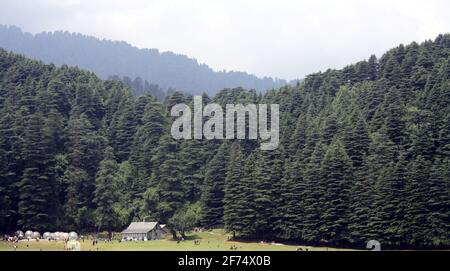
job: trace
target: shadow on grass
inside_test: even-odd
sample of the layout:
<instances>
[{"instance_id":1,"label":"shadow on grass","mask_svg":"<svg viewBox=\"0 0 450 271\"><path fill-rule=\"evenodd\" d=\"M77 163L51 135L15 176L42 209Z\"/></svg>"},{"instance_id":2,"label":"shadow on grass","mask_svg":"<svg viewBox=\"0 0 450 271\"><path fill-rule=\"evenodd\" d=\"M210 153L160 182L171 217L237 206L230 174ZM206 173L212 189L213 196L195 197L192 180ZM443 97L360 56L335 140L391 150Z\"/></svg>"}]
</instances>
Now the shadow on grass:
<instances>
[{"instance_id":1,"label":"shadow on grass","mask_svg":"<svg viewBox=\"0 0 450 271\"><path fill-rule=\"evenodd\" d=\"M202 238L198 235L196 234L192 234L194 235L187 235L184 240L185 241L201 240ZM170 238L169 240L172 241L180 241L182 242L181 238L177 239Z\"/></svg>"}]
</instances>

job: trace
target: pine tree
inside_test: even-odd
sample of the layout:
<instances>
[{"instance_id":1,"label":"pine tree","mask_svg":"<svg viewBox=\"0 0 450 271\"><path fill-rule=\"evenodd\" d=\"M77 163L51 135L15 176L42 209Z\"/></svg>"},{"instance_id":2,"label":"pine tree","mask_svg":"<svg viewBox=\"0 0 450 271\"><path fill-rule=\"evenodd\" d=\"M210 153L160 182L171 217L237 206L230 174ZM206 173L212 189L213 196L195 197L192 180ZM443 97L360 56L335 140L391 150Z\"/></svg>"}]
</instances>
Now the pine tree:
<instances>
[{"instance_id":1,"label":"pine tree","mask_svg":"<svg viewBox=\"0 0 450 271\"><path fill-rule=\"evenodd\" d=\"M95 181L95 188L93 201L96 205L95 216L96 220L95 225L99 231L104 230L108 231L110 233L117 227L118 221L118 215L115 209L115 204L118 199L116 186L117 182L118 165L114 157L113 150L111 147L107 147L105 151L104 159L101 161Z\"/></svg>"},{"instance_id":2,"label":"pine tree","mask_svg":"<svg viewBox=\"0 0 450 271\"><path fill-rule=\"evenodd\" d=\"M320 169L324 177L322 185L325 187L325 192L319 199L320 203L320 207L323 211L321 214L321 219L323 223L319 229L319 237L329 242L337 242L345 240L348 234L349 198L349 193L352 182L352 167L351 162L346 153L342 143L337 139L329 147L326 153Z\"/></svg>"},{"instance_id":3,"label":"pine tree","mask_svg":"<svg viewBox=\"0 0 450 271\"><path fill-rule=\"evenodd\" d=\"M281 180L282 182L283 158L282 153L279 148L278 150L260 152L256 157L257 160L256 167L252 169L254 173L251 189L253 210L255 217L252 223L256 230L256 236L264 239L265 236L269 236L273 233L274 223L278 220L277 205L279 205Z\"/></svg>"},{"instance_id":4,"label":"pine tree","mask_svg":"<svg viewBox=\"0 0 450 271\"><path fill-rule=\"evenodd\" d=\"M363 165L364 157L366 157L370 141L369 136L367 129L367 125L361 114L358 112L356 115L356 123L354 124L354 128L350 126L345 128L344 136L343 140L346 148L346 152L348 153L349 157L352 161L355 168L359 168Z\"/></svg>"},{"instance_id":5,"label":"pine tree","mask_svg":"<svg viewBox=\"0 0 450 271\"><path fill-rule=\"evenodd\" d=\"M99 135L95 128L88 119L84 113L77 118L72 118L68 124L68 134L69 146L68 158L70 165L66 170L63 177L66 186L67 200L64 207L69 224L82 228L94 228L93 212L94 212L93 196L95 189L95 176L97 172L99 164L102 159L102 154L105 144L105 138Z\"/></svg>"},{"instance_id":6,"label":"pine tree","mask_svg":"<svg viewBox=\"0 0 450 271\"><path fill-rule=\"evenodd\" d=\"M170 112L171 108L175 105L177 104L186 103L187 101L187 100L185 96L182 92L176 91L175 92L168 96L166 98L164 102L166 112Z\"/></svg>"},{"instance_id":7,"label":"pine tree","mask_svg":"<svg viewBox=\"0 0 450 271\"><path fill-rule=\"evenodd\" d=\"M444 158L450 156L450 112L444 119L438 133L438 142L437 153Z\"/></svg>"},{"instance_id":8,"label":"pine tree","mask_svg":"<svg viewBox=\"0 0 450 271\"><path fill-rule=\"evenodd\" d=\"M429 189L429 177L431 166L430 162L425 160L423 157L419 156L416 159L410 162L407 168L407 176L408 182L405 189L406 202L405 219L406 217L407 228L405 231L405 235L410 245L421 246L429 245L430 243L429 237L426 230L427 224L427 203L429 195L428 193Z\"/></svg>"},{"instance_id":9,"label":"pine tree","mask_svg":"<svg viewBox=\"0 0 450 271\"><path fill-rule=\"evenodd\" d=\"M151 102L145 106L145 110L142 119L142 125L138 127L135 135L131 152L129 159L130 164L134 167L138 174L138 178L139 184L135 188L137 192L142 192L147 188L146 179L152 175L154 168L158 166L158 164L153 165L151 160L156 151L160 139L166 131L167 120L165 116L161 105L155 102Z\"/></svg>"},{"instance_id":10,"label":"pine tree","mask_svg":"<svg viewBox=\"0 0 450 271\"><path fill-rule=\"evenodd\" d=\"M234 236L242 231L244 226L239 215L239 210L242 210L246 204L245 200L242 196L243 191L241 189L243 185L242 182L244 175L243 161L244 161L239 144L233 143L231 148L229 162L227 168L227 172L225 180L225 193L223 202L224 204L224 225L226 230L233 233L233 237Z\"/></svg>"},{"instance_id":11,"label":"pine tree","mask_svg":"<svg viewBox=\"0 0 450 271\"><path fill-rule=\"evenodd\" d=\"M391 141L398 145L401 145L407 142L404 133L405 129L405 123L403 119L404 115L404 111L402 103L398 94L398 89L393 88L386 94L385 103L386 108L385 117L385 124L386 133L389 137Z\"/></svg>"},{"instance_id":12,"label":"pine tree","mask_svg":"<svg viewBox=\"0 0 450 271\"><path fill-rule=\"evenodd\" d=\"M226 166L228 159L228 152L227 145L223 144L217 151L214 157L207 163L204 181L204 186L201 201L203 206L201 216L201 221L202 225L209 227L223 224L224 206L223 208L224 190L225 180L227 167Z\"/></svg>"},{"instance_id":13,"label":"pine tree","mask_svg":"<svg viewBox=\"0 0 450 271\"><path fill-rule=\"evenodd\" d=\"M54 79L54 80L50 81L47 87L48 97L49 95L48 105L48 109L50 110L54 110L60 114L65 117L68 117L70 110L70 106L69 101L67 95L67 88L65 84L58 78Z\"/></svg>"},{"instance_id":14,"label":"pine tree","mask_svg":"<svg viewBox=\"0 0 450 271\"><path fill-rule=\"evenodd\" d=\"M324 184L325 180L324 172L321 170L321 166L326 150L325 145L318 143L311 157L305 167L303 177L305 181L305 189L302 194L303 201L304 215L302 228L302 239L309 242L316 242L320 241L319 234L319 229L323 222L320 217L323 211L323 205L320 198L326 193Z\"/></svg>"},{"instance_id":15,"label":"pine tree","mask_svg":"<svg viewBox=\"0 0 450 271\"><path fill-rule=\"evenodd\" d=\"M295 238L302 238L302 232L304 228L305 214L305 197L304 193L307 188L303 172L305 171L305 167L299 154L290 161L285 162L285 172L280 184L280 196L277 202L278 206L278 216L276 216L277 220L274 225L274 230L278 232L279 237L288 239Z\"/></svg>"},{"instance_id":16,"label":"pine tree","mask_svg":"<svg viewBox=\"0 0 450 271\"><path fill-rule=\"evenodd\" d=\"M112 123L108 130L108 135L109 141L114 149L119 163L128 159L131 151L133 140L136 131L137 121L135 114L134 107L134 98L128 95L123 97L123 98L116 113L113 118Z\"/></svg>"},{"instance_id":17,"label":"pine tree","mask_svg":"<svg viewBox=\"0 0 450 271\"><path fill-rule=\"evenodd\" d=\"M160 141L160 147L158 152L163 161L158 172L157 171L156 178L157 184L156 191L157 199L155 212L157 217L161 223L169 223L170 227L170 220L174 215L185 203L185 198L184 189L182 181L182 166L181 161L179 158L179 147L177 142L169 136L163 136ZM176 238L176 233L172 230L173 237Z\"/></svg>"},{"instance_id":18,"label":"pine tree","mask_svg":"<svg viewBox=\"0 0 450 271\"><path fill-rule=\"evenodd\" d=\"M86 190L91 193L95 190L91 189L86 189L86 185L92 182L89 176L85 170L73 166L69 166L64 173L63 180L67 185L66 191L66 201L64 204L64 211L65 219L64 226L73 229L80 228L94 230L94 212L90 197L86 197Z\"/></svg>"},{"instance_id":19,"label":"pine tree","mask_svg":"<svg viewBox=\"0 0 450 271\"><path fill-rule=\"evenodd\" d=\"M371 224L372 228L368 231L373 233L374 239L387 244L396 245L400 245L406 227L408 227L405 223L405 215L406 201L405 192L407 181L407 162L403 155L400 155L397 163L391 162L384 166L379 175L376 187L375 197L373 199L374 204L372 217L376 218L375 223Z\"/></svg>"},{"instance_id":20,"label":"pine tree","mask_svg":"<svg viewBox=\"0 0 450 271\"><path fill-rule=\"evenodd\" d=\"M25 124L26 129L23 138L22 156L25 161L23 173L21 179L18 184L19 193L18 212L20 218L17 223L24 228L41 229L53 228L56 218L56 212L54 204L54 200L55 196L54 191L55 187L54 176L54 159L47 151L45 145L49 143L48 138L43 132L42 121L43 123L42 115L35 113L30 116Z\"/></svg>"},{"instance_id":21,"label":"pine tree","mask_svg":"<svg viewBox=\"0 0 450 271\"><path fill-rule=\"evenodd\" d=\"M383 240L383 236L386 227L384 215L381 209L386 204L385 197L385 193L383 189L389 189L386 178L392 176L394 168L392 162L395 156L394 149L395 145L385 134L377 133L371 134L371 141L363 170L364 173L363 178L362 185L368 185L365 189L358 183L354 185L352 209L355 212L360 212L362 217L355 216L355 213L352 213L352 224L350 228L357 231L351 237L357 240L368 242L367 239ZM362 180L355 180L359 182Z\"/></svg>"},{"instance_id":22,"label":"pine tree","mask_svg":"<svg viewBox=\"0 0 450 271\"><path fill-rule=\"evenodd\" d=\"M140 182L139 182L135 171L129 162L124 162L118 165L118 169L116 182L116 192L118 196L116 207L116 211L119 216L120 224L124 227L133 219L139 217L141 213L145 213L143 202L143 198L145 191L141 192L143 189Z\"/></svg>"},{"instance_id":23,"label":"pine tree","mask_svg":"<svg viewBox=\"0 0 450 271\"><path fill-rule=\"evenodd\" d=\"M428 244L431 246L445 246L449 245L449 232L445 230L448 226L448 222L450 218L450 195L448 185L450 178L450 163L448 159L446 160L436 160L431 169L430 173L429 182L428 199L426 204L428 213L426 227L426 235L428 239Z\"/></svg>"},{"instance_id":24,"label":"pine tree","mask_svg":"<svg viewBox=\"0 0 450 271\"><path fill-rule=\"evenodd\" d=\"M338 127L336 115L334 114L332 114L326 118L322 134L322 140L325 144L330 145L338 131Z\"/></svg>"},{"instance_id":25,"label":"pine tree","mask_svg":"<svg viewBox=\"0 0 450 271\"><path fill-rule=\"evenodd\" d=\"M289 145L287 149L288 153L292 156L296 155L296 153L304 148L306 144L306 136L307 122L306 115L301 115L297 120L294 132L291 136L289 141Z\"/></svg>"},{"instance_id":26,"label":"pine tree","mask_svg":"<svg viewBox=\"0 0 450 271\"><path fill-rule=\"evenodd\" d=\"M76 94L71 111L71 115L78 117L84 114L87 118L96 128L100 127L101 118L103 117L104 113L104 109L100 101L98 96L92 91L92 85L89 84L89 82L84 82L76 85ZM82 80L86 80L90 80L88 78L84 78Z\"/></svg>"},{"instance_id":27,"label":"pine tree","mask_svg":"<svg viewBox=\"0 0 450 271\"><path fill-rule=\"evenodd\" d=\"M14 224L16 209L15 204L17 201L17 193L14 193L15 189L15 183L19 180L15 169L16 159L13 145L15 140L14 127L14 122L12 114L1 109L0 112L5 112L0 119L0 229L4 231L12 230L11 228Z\"/></svg>"},{"instance_id":28,"label":"pine tree","mask_svg":"<svg viewBox=\"0 0 450 271\"><path fill-rule=\"evenodd\" d=\"M256 198L260 196L257 189L255 187L259 182L258 178L256 175L255 168L258 167L259 159L257 151L248 155L243 162L242 179L239 180L237 194L235 195L236 199L239 203L239 207L235 210L235 215L240 220L235 222L234 226L239 229L238 232L239 236L246 238L255 236L260 237L265 237L261 236L261 226L264 222L264 218L261 218L260 214L258 214L259 205L255 203ZM235 232L233 232L234 237Z\"/></svg>"},{"instance_id":29,"label":"pine tree","mask_svg":"<svg viewBox=\"0 0 450 271\"><path fill-rule=\"evenodd\" d=\"M207 162L206 158L207 158L205 151L205 146L207 142L202 140L188 140L181 144L180 160L182 161L183 165L182 167L183 183L185 190L186 199L191 202L197 201L200 197L201 193L201 189L204 179L205 174L204 171L205 170L204 166Z\"/></svg>"}]
</instances>

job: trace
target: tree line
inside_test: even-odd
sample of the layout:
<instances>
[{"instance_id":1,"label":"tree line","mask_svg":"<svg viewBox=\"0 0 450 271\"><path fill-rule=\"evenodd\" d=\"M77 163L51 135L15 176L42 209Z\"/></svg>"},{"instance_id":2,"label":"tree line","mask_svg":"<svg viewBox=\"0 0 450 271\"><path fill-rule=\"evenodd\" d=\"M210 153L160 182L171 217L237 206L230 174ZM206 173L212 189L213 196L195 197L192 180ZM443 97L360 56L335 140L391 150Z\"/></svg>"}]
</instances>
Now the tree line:
<instances>
[{"instance_id":1,"label":"tree line","mask_svg":"<svg viewBox=\"0 0 450 271\"><path fill-rule=\"evenodd\" d=\"M175 235L183 235L194 226L223 227L237 238L268 239L274 238L314 244L361 246L373 238L391 247L444 247L450 245L450 35L446 34L420 44L402 45L387 52L379 60L375 56L339 70L330 70L309 75L300 83L261 93L240 88L222 90L213 97L203 94L203 103L214 102L223 105L233 103L280 104L280 147L275 151L260 151L258 142L251 140L174 140L170 135L170 108L177 103L192 104L192 98L180 92L170 93L161 103L150 95L134 96L127 85L117 80L102 81L92 73L66 66L56 68L0 49L0 230L5 232L19 229L52 230L63 229L80 231L121 230L132 220L153 219L169 225Z\"/></svg>"},{"instance_id":2,"label":"tree line","mask_svg":"<svg viewBox=\"0 0 450 271\"><path fill-rule=\"evenodd\" d=\"M283 79L267 77L259 77L245 72L233 71L215 71L207 65L187 56L170 52L162 52L157 49L139 49L123 41L113 41L66 31L45 32L34 34L23 32L19 27L0 25L0 47L28 57L59 65L65 64L80 67L96 73L100 78L107 79L111 75L127 76L133 78L139 77L159 86L165 90L173 88L194 94L201 94L204 90L210 95L215 95L220 89L240 86L247 88L252 88L262 91L268 88L279 87L288 83Z\"/></svg>"}]
</instances>

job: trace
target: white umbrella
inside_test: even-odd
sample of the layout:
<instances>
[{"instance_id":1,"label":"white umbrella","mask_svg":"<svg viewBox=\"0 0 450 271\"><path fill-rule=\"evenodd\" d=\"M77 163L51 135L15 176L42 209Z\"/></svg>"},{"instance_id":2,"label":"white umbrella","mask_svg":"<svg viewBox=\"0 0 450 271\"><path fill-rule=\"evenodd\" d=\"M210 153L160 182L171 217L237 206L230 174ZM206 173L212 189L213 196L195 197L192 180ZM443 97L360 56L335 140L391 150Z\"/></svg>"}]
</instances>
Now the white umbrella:
<instances>
[{"instance_id":1,"label":"white umbrella","mask_svg":"<svg viewBox=\"0 0 450 271\"><path fill-rule=\"evenodd\" d=\"M41 236L39 232L35 231L37 232L33 232L32 237L34 239L40 239L40 235Z\"/></svg>"},{"instance_id":2,"label":"white umbrella","mask_svg":"<svg viewBox=\"0 0 450 271\"><path fill-rule=\"evenodd\" d=\"M33 232L31 230L27 230L25 233L25 237L28 239L31 239L33 236Z\"/></svg>"},{"instance_id":3,"label":"white umbrella","mask_svg":"<svg viewBox=\"0 0 450 271\"><path fill-rule=\"evenodd\" d=\"M47 240L51 238L51 233L49 232L45 232L43 235L43 239L47 239Z\"/></svg>"},{"instance_id":4,"label":"white umbrella","mask_svg":"<svg viewBox=\"0 0 450 271\"><path fill-rule=\"evenodd\" d=\"M69 239L72 240L77 240L78 238L78 234L75 232L70 232L69 235Z\"/></svg>"}]
</instances>

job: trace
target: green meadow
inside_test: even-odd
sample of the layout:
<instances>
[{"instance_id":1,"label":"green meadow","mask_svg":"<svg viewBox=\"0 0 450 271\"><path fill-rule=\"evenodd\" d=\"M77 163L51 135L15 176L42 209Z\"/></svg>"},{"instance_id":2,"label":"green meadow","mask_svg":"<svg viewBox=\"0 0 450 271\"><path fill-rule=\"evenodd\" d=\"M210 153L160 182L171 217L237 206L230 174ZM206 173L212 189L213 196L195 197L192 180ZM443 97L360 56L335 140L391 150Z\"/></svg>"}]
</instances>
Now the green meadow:
<instances>
[{"instance_id":1,"label":"green meadow","mask_svg":"<svg viewBox=\"0 0 450 271\"><path fill-rule=\"evenodd\" d=\"M289 245L277 243L245 242L228 241L229 237L223 230L218 229L213 231L190 233L186 241L175 241L169 238L160 240L155 240L143 242L123 242L116 240L109 242L99 241L97 245L93 245L92 239L80 240L82 251L231 251L231 247L236 248L236 251L294 251L301 247L303 251L338 250L333 248L317 247L301 246ZM44 240L36 241L30 241L22 240L17 245L17 251L63 251L65 243L61 241L48 241ZM14 251L14 243L0 242L0 251ZM195 240L200 241L195 244Z\"/></svg>"}]
</instances>

